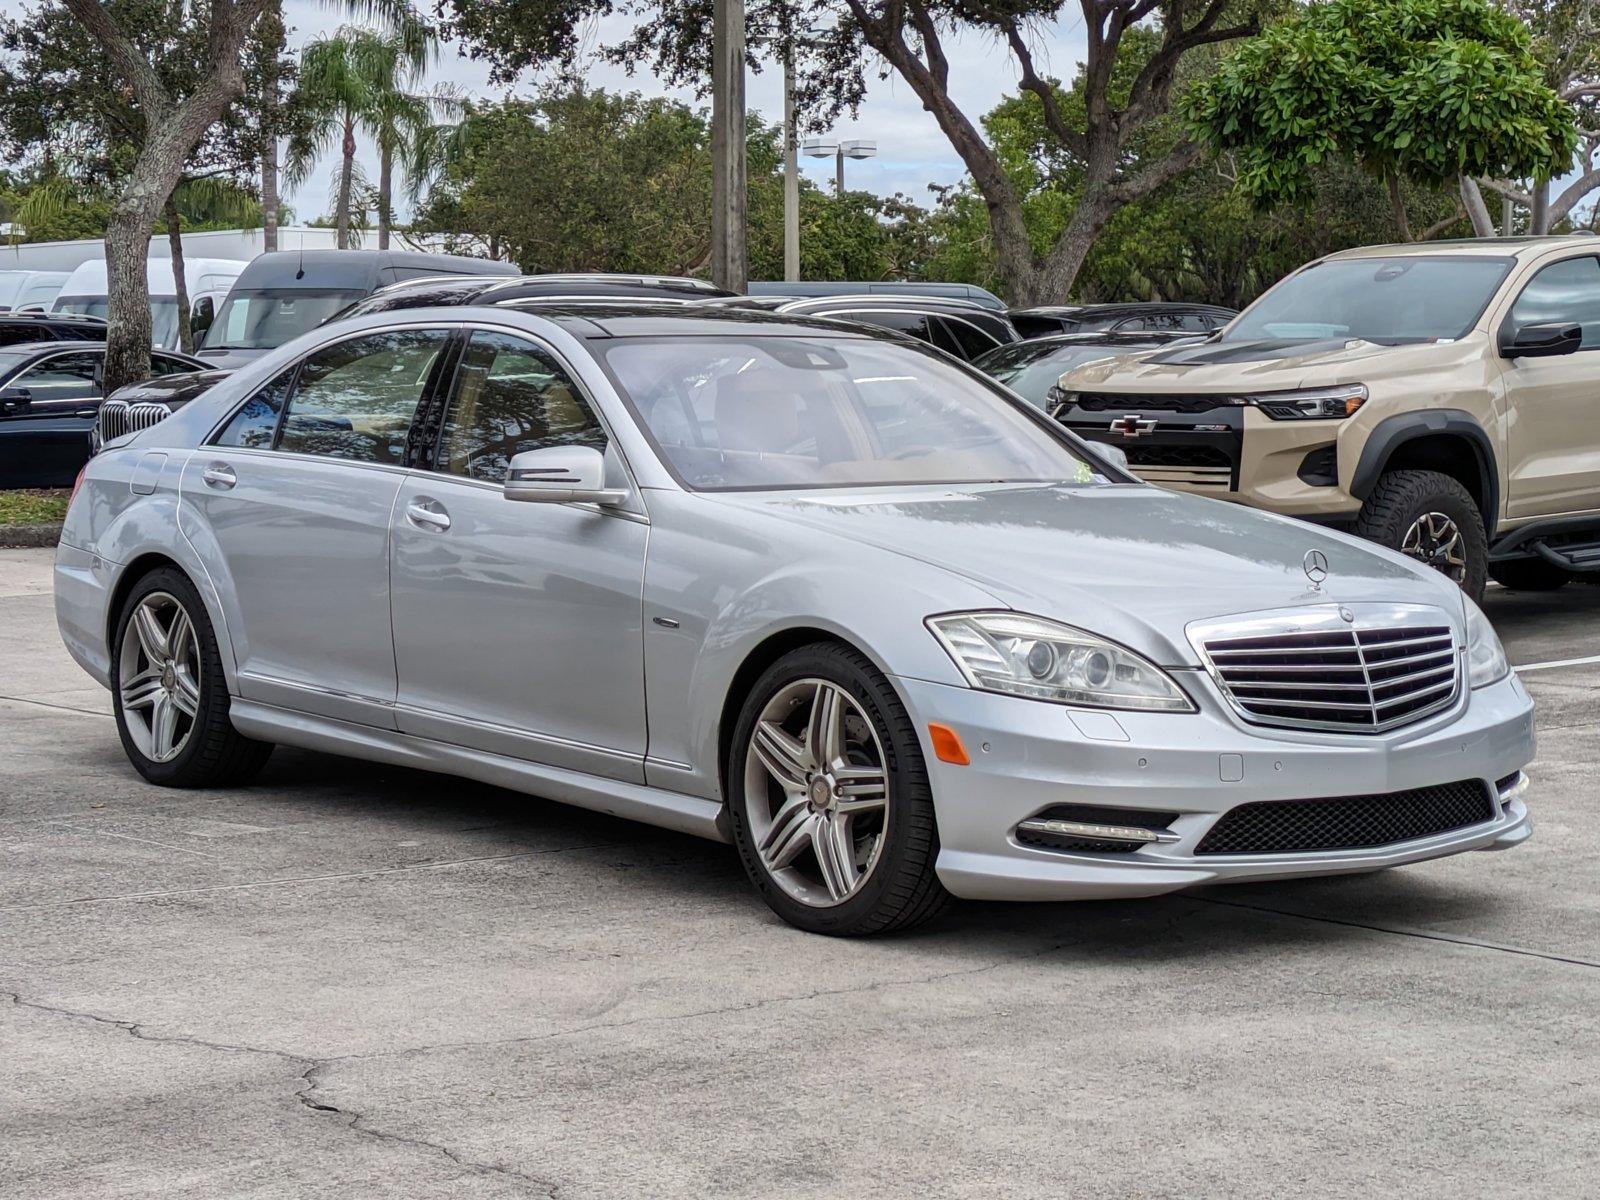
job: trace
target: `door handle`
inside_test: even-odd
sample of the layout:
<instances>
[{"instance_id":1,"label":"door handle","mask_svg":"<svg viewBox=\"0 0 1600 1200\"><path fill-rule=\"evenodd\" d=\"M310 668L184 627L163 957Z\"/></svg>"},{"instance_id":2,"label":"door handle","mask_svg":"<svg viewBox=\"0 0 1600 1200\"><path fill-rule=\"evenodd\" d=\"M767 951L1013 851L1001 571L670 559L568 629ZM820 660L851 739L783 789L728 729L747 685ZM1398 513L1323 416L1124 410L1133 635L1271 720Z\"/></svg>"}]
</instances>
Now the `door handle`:
<instances>
[{"instance_id":1,"label":"door handle","mask_svg":"<svg viewBox=\"0 0 1600 1200\"><path fill-rule=\"evenodd\" d=\"M441 505L430 499L420 497L408 503L406 510L407 519L414 525L443 531L449 529L451 524L450 518Z\"/></svg>"},{"instance_id":2,"label":"door handle","mask_svg":"<svg viewBox=\"0 0 1600 1200\"><path fill-rule=\"evenodd\" d=\"M238 480L232 468L224 464L214 463L205 468L202 472L202 480L210 487L225 490L233 488Z\"/></svg>"}]
</instances>

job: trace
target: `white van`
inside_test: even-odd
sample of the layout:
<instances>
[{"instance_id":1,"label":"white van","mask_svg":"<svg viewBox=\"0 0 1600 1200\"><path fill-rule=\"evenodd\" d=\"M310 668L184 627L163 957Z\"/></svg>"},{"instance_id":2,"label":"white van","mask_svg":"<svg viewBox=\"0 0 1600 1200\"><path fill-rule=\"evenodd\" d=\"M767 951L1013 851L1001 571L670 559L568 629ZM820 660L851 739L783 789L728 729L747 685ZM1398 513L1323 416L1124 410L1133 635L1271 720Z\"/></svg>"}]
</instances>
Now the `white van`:
<instances>
[{"instance_id":1,"label":"white van","mask_svg":"<svg viewBox=\"0 0 1600 1200\"><path fill-rule=\"evenodd\" d=\"M179 349L180 322L171 260L151 258L146 265L152 320L152 339L155 349ZM185 277L191 310L213 311L219 306L246 265L243 260L196 258L185 258ZM50 311L108 317L107 274L104 258L82 263L71 273L52 304ZM184 313L181 320L188 321L191 314Z\"/></svg>"},{"instance_id":2,"label":"white van","mask_svg":"<svg viewBox=\"0 0 1600 1200\"><path fill-rule=\"evenodd\" d=\"M55 272L24 270L0 270L0 312L43 311L48 308L69 276L67 272Z\"/></svg>"}]
</instances>

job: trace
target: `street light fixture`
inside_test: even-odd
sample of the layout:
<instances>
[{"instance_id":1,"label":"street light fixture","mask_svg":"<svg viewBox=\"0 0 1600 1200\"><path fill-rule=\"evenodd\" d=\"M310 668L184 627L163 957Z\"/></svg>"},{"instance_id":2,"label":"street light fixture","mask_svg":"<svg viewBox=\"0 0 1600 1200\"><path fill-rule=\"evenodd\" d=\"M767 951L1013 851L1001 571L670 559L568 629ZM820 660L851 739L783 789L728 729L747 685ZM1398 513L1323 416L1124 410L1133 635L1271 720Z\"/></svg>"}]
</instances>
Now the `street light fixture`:
<instances>
[{"instance_id":1,"label":"street light fixture","mask_svg":"<svg viewBox=\"0 0 1600 1200\"><path fill-rule=\"evenodd\" d=\"M802 144L802 152L809 157L824 158L830 156L836 157L836 192L841 197L844 192L844 162L846 158L865 159L877 156L876 141L861 139L837 140L823 137L807 138Z\"/></svg>"}]
</instances>

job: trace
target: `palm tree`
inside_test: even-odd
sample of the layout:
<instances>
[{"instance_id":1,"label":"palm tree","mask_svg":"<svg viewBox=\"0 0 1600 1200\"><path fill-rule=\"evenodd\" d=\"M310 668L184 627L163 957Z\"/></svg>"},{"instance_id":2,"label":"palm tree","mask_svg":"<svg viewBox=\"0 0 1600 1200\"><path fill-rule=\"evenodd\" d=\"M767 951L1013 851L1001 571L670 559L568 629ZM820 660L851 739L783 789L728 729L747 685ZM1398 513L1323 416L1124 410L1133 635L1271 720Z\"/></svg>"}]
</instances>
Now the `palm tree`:
<instances>
[{"instance_id":1,"label":"palm tree","mask_svg":"<svg viewBox=\"0 0 1600 1200\"><path fill-rule=\"evenodd\" d=\"M337 247L348 248L357 130L376 136L389 165L409 131L427 123L428 101L411 95L407 86L419 78L438 48L431 30L417 20L391 32L348 26L307 44L301 54L299 87L292 102L299 106L304 119L289 144L286 178L293 185L304 181L313 163L337 143L341 156L336 213ZM380 240L387 241L385 180L380 180L380 222L386 226Z\"/></svg>"}]
</instances>

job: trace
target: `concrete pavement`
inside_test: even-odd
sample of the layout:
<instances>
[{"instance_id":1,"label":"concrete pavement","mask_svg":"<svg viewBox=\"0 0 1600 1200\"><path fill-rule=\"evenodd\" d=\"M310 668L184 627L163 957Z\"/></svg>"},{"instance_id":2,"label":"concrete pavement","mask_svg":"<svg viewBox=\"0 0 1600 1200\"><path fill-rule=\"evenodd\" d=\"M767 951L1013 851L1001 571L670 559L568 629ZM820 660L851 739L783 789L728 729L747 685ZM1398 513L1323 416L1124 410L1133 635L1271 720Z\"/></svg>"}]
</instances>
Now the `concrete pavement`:
<instances>
[{"instance_id":1,"label":"concrete pavement","mask_svg":"<svg viewBox=\"0 0 1600 1200\"><path fill-rule=\"evenodd\" d=\"M1537 834L1526 846L1353 879L1244 887L1135 903L1028 906L970 905L910 936L857 943L804 936L776 922L748 887L729 849L447 778L281 750L254 785L231 792L167 792L143 784L123 759L104 694L65 657L54 631L45 551L0 551L0 1133L0 1195L24 1197L845 1196L1593 1196L1600 1159L1600 825L1600 662L1528 672L1540 709L1541 745L1530 798ZM1488 607L1517 663L1534 664L1600 655L1600 588L1571 587L1545 597L1493 592Z\"/></svg>"}]
</instances>

